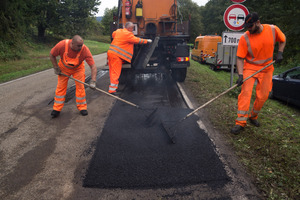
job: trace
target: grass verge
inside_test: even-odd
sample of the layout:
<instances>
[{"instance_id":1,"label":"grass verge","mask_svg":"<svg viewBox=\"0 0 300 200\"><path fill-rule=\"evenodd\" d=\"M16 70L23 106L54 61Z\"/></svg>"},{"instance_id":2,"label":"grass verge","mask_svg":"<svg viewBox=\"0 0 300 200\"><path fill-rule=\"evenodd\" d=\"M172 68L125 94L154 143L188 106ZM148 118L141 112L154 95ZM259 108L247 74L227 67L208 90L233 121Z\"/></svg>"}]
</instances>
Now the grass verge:
<instances>
[{"instance_id":1,"label":"grass verge","mask_svg":"<svg viewBox=\"0 0 300 200\"><path fill-rule=\"evenodd\" d=\"M21 59L9 61L4 61L0 63L0 83L6 82L21 77L38 72L48 69L52 67L52 65L49 59L49 55L51 48L56 44L54 43L41 44L35 43L27 43L25 48L25 52ZM94 41L88 40L83 41L87 47L88 46L92 54L95 55L103 53L107 51L109 47L110 43L105 43Z\"/></svg>"},{"instance_id":2,"label":"grass verge","mask_svg":"<svg viewBox=\"0 0 300 200\"><path fill-rule=\"evenodd\" d=\"M208 116L210 120L220 133L225 135L231 143L240 160L256 178L256 183L258 187L264 194L267 199L300 199L299 192L299 188L300 172L299 168L300 162L300 150L299 146L300 140L300 110L294 107L288 106L276 100L268 100L261 111L259 117L262 126L258 128L250 125L247 125L244 131L239 135L230 135L230 129L234 126L237 109L237 98L240 92L240 88L236 88L218 99L205 108L208 112ZM191 66L188 70L187 77L185 83L191 90L199 103L201 105L219 94L230 87L230 72L220 71L216 72L209 69L209 66L200 64L191 60ZM283 69L278 70L283 72Z\"/></svg>"}]
</instances>

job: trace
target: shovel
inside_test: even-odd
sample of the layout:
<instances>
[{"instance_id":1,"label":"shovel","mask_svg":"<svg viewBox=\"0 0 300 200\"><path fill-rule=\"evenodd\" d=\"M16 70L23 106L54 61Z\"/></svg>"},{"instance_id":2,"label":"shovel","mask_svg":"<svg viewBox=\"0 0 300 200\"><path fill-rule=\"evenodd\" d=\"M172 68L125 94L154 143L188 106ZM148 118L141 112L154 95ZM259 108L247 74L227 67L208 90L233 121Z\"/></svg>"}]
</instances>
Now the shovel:
<instances>
[{"instance_id":1,"label":"shovel","mask_svg":"<svg viewBox=\"0 0 300 200\"><path fill-rule=\"evenodd\" d=\"M165 130L170 138L172 143L174 144L176 143L175 134L176 127L183 121L198 111L220 97L221 96L227 93L237 87L237 84L236 84L231 87L218 95L201 106L197 108L193 111L188 114L183 118L178 121L167 121L163 122L162 120L162 125ZM274 63L276 62L274 61L270 63L262 68L251 75L243 80L243 82L247 81L247 80L255 75L268 67ZM170 126L169 125L170 122L174 123L174 125Z\"/></svg>"},{"instance_id":2,"label":"shovel","mask_svg":"<svg viewBox=\"0 0 300 200\"><path fill-rule=\"evenodd\" d=\"M150 109L143 108L131 102L125 100L121 98L110 93L96 87L95 90L96 90L112 97L121 101L138 109L145 111L149 110ZM156 107L154 110L152 109L150 110L153 110L147 117L147 118L146 122L150 124L151 124L153 119L154 119L154 114L156 113L157 109ZM74 78L71 76L69 76L63 73L60 73L60 74L69 78L73 80L83 84L89 87L90 87L89 84L86 83Z\"/></svg>"}]
</instances>

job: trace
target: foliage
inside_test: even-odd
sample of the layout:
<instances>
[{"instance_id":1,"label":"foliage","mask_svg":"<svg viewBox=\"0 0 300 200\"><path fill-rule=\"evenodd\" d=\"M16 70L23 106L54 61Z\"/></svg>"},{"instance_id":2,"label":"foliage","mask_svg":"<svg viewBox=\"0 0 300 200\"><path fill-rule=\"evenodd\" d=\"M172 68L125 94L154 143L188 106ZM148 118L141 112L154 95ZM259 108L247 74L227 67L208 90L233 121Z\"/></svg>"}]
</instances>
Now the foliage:
<instances>
[{"instance_id":1,"label":"foliage","mask_svg":"<svg viewBox=\"0 0 300 200\"><path fill-rule=\"evenodd\" d=\"M300 64L300 44L298 40L300 37L300 28L299 24L300 18L300 12L299 8L300 0L252 0L245 2L245 6L248 8L249 12L256 12L260 15L260 19L261 23L270 24L274 24L278 26L285 34L287 39L287 44L284 53L284 58L293 58L293 62L297 62L297 64ZM287 62L288 59L284 61Z\"/></svg>"},{"instance_id":2,"label":"foliage","mask_svg":"<svg viewBox=\"0 0 300 200\"><path fill-rule=\"evenodd\" d=\"M25 52L19 60L12 60L4 62L0 62L0 83L8 81L25 76L31 74L44 70L52 68L52 64L49 59L49 53L51 49L58 41L57 39L53 38L52 39L42 43L32 42L26 42ZM94 41L86 40L84 38L84 44L89 47L90 50L93 56L107 51L109 47L109 43L103 43ZM101 40L105 40L105 38Z\"/></svg>"},{"instance_id":3,"label":"foliage","mask_svg":"<svg viewBox=\"0 0 300 200\"><path fill-rule=\"evenodd\" d=\"M94 26L92 13L99 11L96 7L102 3L98 0L18 0L2 0L0 3L0 33L1 37L0 44L0 60L5 60L18 59L21 57L26 39L37 33L40 40L45 41L45 37L46 33L52 35L68 37L78 34L85 36L89 27ZM102 27L97 27L99 31Z\"/></svg>"},{"instance_id":4,"label":"foliage","mask_svg":"<svg viewBox=\"0 0 300 200\"><path fill-rule=\"evenodd\" d=\"M227 1L223 0L210 0L204 7L202 10L202 14L204 27L204 30L201 31L202 35L208 35L218 33L216 34L221 35L223 31L224 31L228 30L223 21L223 16L225 11L228 6L232 4L232 2L228 0Z\"/></svg>"},{"instance_id":5,"label":"foliage","mask_svg":"<svg viewBox=\"0 0 300 200\"><path fill-rule=\"evenodd\" d=\"M59 1L57 0L32 0L27 2L30 9L26 12L30 12L32 14L33 24L38 30L38 37L42 39L45 35L45 31L46 29L51 27L55 27L58 22L57 18L58 18L57 8L59 7Z\"/></svg>"},{"instance_id":6,"label":"foliage","mask_svg":"<svg viewBox=\"0 0 300 200\"><path fill-rule=\"evenodd\" d=\"M23 51L22 46L20 47L22 40L27 29L26 23L29 21L28 16L25 12L28 8L25 0L14 1L2 0L0 3L0 33L1 37L0 44L0 59L2 60L15 59L20 57Z\"/></svg>"},{"instance_id":7,"label":"foliage","mask_svg":"<svg viewBox=\"0 0 300 200\"><path fill-rule=\"evenodd\" d=\"M104 27L103 32L104 35L110 35L110 25L113 21L113 17L114 13L116 14L118 9L116 8L118 7L114 7L111 9L106 8L104 14L103 19L102 17L101 23L103 26Z\"/></svg>"},{"instance_id":8,"label":"foliage","mask_svg":"<svg viewBox=\"0 0 300 200\"><path fill-rule=\"evenodd\" d=\"M285 59L285 63L291 62L295 63L300 64L300 45L298 39L300 36L300 28L299 24L300 18L300 10L298 9L300 1L298 0L249 0L242 3L247 7L250 12L258 12L260 16L261 23L266 24L274 24L278 26L285 34L287 38L287 43L284 54ZM199 32L203 35L216 33L220 35L224 31L227 29L223 21L223 15L227 7L233 3L228 0L210 0L204 7L202 10L202 22L204 25L204 29Z\"/></svg>"},{"instance_id":9,"label":"foliage","mask_svg":"<svg viewBox=\"0 0 300 200\"><path fill-rule=\"evenodd\" d=\"M86 30L86 35L90 36L93 35L93 36L96 35L101 35L102 37L103 33L103 29L104 29L103 25L99 22L97 21L96 17L91 17L93 18L89 18L89 24L90 24L88 28Z\"/></svg>"},{"instance_id":10,"label":"foliage","mask_svg":"<svg viewBox=\"0 0 300 200\"><path fill-rule=\"evenodd\" d=\"M90 17L92 17L92 12L96 12L99 10L95 7L99 5L100 5L99 0L84 0L86 1L78 0L65 0L63 1L61 0L57 9L58 14L59 16L58 20L60 25L58 30L60 34L68 36L71 36L76 34L80 35L85 36L86 29L90 26L89 16Z\"/></svg>"},{"instance_id":11,"label":"foliage","mask_svg":"<svg viewBox=\"0 0 300 200\"><path fill-rule=\"evenodd\" d=\"M190 0L178 0L178 5L179 3L178 10L178 18L182 20L182 21L186 21L190 20L191 21L190 26L190 40L192 43L195 39L204 28L202 21L201 11L201 7L200 7L195 3Z\"/></svg>"}]
</instances>

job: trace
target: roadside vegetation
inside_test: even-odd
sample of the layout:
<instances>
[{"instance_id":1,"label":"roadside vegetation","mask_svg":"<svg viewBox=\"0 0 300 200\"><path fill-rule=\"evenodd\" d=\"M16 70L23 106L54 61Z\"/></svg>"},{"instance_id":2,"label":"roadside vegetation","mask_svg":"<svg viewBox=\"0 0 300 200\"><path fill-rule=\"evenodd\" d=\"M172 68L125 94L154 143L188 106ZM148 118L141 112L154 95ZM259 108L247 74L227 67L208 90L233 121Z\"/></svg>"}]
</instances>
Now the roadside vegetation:
<instances>
[{"instance_id":1,"label":"roadside vegetation","mask_svg":"<svg viewBox=\"0 0 300 200\"><path fill-rule=\"evenodd\" d=\"M52 68L52 64L49 58L49 54L52 47L61 39L54 39L45 43L27 42L25 46L24 51L19 59L0 62L0 83L6 82L21 77L38 72L51 68ZM110 44L96 41L88 40L84 40L84 44L89 47L92 54L95 55L106 52ZM109 37L105 36L106 37L97 37L97 39L103 41L107 41Z\"/></svg>"},{"instance_id":2,"label":"roadside vegetation","mask_svg":"<svg viewBox=\"0 0 300 200\"><path fill-rule=\"evenodd\" d=\"M97 0L75 1L41 1L26 0L13 1L5 0L0 3L1 16L0 33L0 83L5 82L47 69L52 67L49 57L50 50L57 42L65 38L70 38L76 34L83 36L85 43L90 49L93 55L99 54L107 51L110 41L110 23L116 8L106 10L101 23L97 22L92 13L97 12L101 1ZM250 125L239 135L230 135L230 129L234 124L237 108L237 98L241 88L236 88L205 108L212 123L218 130L228 138L240 160L256 178L256 183L265 195L266 199L300 199L300 191L299 187L300 173L299 167L300 163L300 109L275 100L267 100L259 116L262 126L258 128ZM252 12L256 11L260 14L262 23L276 24L287 35L287 44L284 53L284 66L276 66L274 75L300 64L300 48L298 40L300 31L299 20L296 20L299 15L298 2L291 0L276 0L265 1L253 0L242 3ZM178 0L181 6L182 21L191 19L191 44L198 35L220 34L227 29L223 22L223 14L227 7L232 4L233 1L211 0L204 6L200 7L191 0ZM211 99L229 87L230 73L223 71L213 71L206 65L191 61L191 66L188 70L187 78L185 82L196 97L200 105Z\"/></svg>"},{"instance_id":3,"label":"roadside vegetation","mask_svg":"<svg viewBox=\"0 0 300 200\"><path fill-rule=\"evenodd\" d=\"M243 132L238 135L231 135L230 130L234 125L236 117L237 107L237 99L241 88L237 88L221 97L205 108L210 120L220 133L226 135L241 162L246 166L250 173L254 175L258 187L264 194L267 199L299 199L300 191L299 187L300 173L299 167L300 165L300 109L286 104L277 100L268 99L259 115L259 120L263 126L257 127L248 124ZM188 70L188 74L185 83L198 101L200 106L230 87L230 72L222 71L212 71L208 65L203 65L191 60L191 66ZM276 74L287 69L287 67L282 67L276 66L274 74Z\"/></svg>"}]
</instances>

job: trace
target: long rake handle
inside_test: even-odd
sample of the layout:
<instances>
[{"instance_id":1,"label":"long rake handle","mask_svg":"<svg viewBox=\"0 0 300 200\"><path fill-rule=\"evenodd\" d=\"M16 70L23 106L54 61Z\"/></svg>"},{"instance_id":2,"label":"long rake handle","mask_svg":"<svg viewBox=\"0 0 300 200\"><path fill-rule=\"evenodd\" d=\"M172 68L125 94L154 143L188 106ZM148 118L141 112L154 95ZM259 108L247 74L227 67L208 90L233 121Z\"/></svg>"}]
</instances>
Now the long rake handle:
<instances>
[{"instance_id":1,"label":"long rake handle","mask_svg":"<svg viewBox=\"0 0 300 200\"><path fill-rule=\"evenodd\" d=\"M125 100L109 93L96 87L95 90L99 91L108 95L123 102L128 104L137 108L141 108L139 106L131 102ZM74 78L71 76L69 76L63 73L60 74L67 77L68 77L73 80L83 84L89 87L89 84L86 83Z\"/></svg>"},{"instance_id":2,"label":"long rake handle","mask_svg":"<svg viewBox=\"0 0 300 200\"><path fill-rule=\"evenodd\" d=\"M215 97L204 104L193 111L183 118L181 121L184 120L189 117L196 112L209 104L220 97L221 96L227 93L233 89L237 87L237 84L234 85L220 94ZM243 80L243 82L247 81L247 80L255 75L265 69L271 65L275 63L275 61L273 61L267 65L254 73L248 77Z\"/></svg>"}]
</instances>

